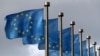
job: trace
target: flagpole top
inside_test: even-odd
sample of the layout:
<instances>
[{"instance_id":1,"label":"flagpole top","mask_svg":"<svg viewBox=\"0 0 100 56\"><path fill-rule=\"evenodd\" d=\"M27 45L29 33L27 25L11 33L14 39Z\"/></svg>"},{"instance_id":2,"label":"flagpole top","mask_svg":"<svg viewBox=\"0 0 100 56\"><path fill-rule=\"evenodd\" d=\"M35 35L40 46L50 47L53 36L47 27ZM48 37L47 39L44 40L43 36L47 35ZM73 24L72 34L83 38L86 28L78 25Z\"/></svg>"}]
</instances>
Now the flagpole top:
<instances>
[{"instance_id":1,"label":"flagpole top","mask_svg":"<svg viewBox=\"0 0 100 56\"><path fill-rule=\"evenodd\" d=\"M91 36L87 36L87 39L91 39Z\"/></svg>"},{"instance_id":2,"label":"flagpole top","mask_svg":"<svg viewBox=\"0 0 100 56\"><path fill-rule=\"evenodd\" d=\"M61 17L65 16L64 15L64 13L63 12L59 12L58 16Z\"/></svg>"},{"instance_id":3,"label":"flagpole top","mask_svg":"<svg viewBox=\"0 0 100 56\"><path fill-rule=\"evenodd\" d=\"M71 25L75 25L75 21L71 21L70 24Z\"/></svg>"},{"instance_id":4,"label":"flagpole top","mask_svg":"<svg viewBox=\"0 0 100 56\"><path fill-rule=\"evenodd\" d=\"M79 33L83 33L83 29L79 29Z\"/></svg>"},{"instance_id":5,"label":"flagpole top","mask_svg":"<svg viewBox=\"0 0 100 56\"><path fill-rule=\"evenodd\" d=\"M98 43L94 42L93 45L96 45Z\"/></svg>"},{"instance_id":6,"label":"flagpole top","mask_svg":"<svg viewBox=\"0 0 100 56\"><path fill-rule=\"evenodd\" d=\"M44 1L44 6L47 7L51 6L50 5L50 2L46 1L45 3Z\"/></svg>"},{"instance_id":7,"label":"flagpole top","mask_svg":"<svg viewBox=\"0 0 100 56\"><path fill-rule=\"evenodd\" d=\"M98 47L98 50L100 50L100 47Z\"/></svg>"}]
</instances>

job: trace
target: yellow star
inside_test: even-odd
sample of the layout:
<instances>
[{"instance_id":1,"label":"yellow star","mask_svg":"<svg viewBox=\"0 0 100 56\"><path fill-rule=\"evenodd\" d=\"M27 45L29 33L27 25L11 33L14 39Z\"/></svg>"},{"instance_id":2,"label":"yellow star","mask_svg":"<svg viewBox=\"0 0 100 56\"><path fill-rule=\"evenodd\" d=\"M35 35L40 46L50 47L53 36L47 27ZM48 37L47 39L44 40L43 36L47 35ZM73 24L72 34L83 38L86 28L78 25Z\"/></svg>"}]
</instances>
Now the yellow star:
<instances>
[{"instance_id":1,"label":"yellow star","mask_svg":"<svg viewBox=\"0 0 100 56\"><path fill-rule=\"evenodd\" d=\"M31 39L32 38L35 36L31 35Z\"/></svg>"},{"instance_id":2,"label":"yellow star","mask_svg":"<svg viewBox=\"0 0 100 56\"><path fill-rule=\"evenodd\" d=\"M26 14L26 17L28 17L28 14Z\"/></svg>"},{"instance_id":3,"label":"yellow star","mask_svg":"<svg viewBox=\"0 0 100 56\"><path fill-rule=\"evenodd\" d=\"M30 17L29 15L29 20L32 19L31 15Z\"/></svg>"},{"instance_id":4,"label":"yellow star","mask_svg":"<svg viewBox=\"0 0 100 56\"><path fill-rule=\"evenodd\" d=\"M65 53L68 53L68 51L65 51Z\"/></svg>"},{"instance_id":5,"label":"yellow star","mask_svg":"<svg viewBox=\"0 0 100 56\"><path fill-rule=\"evenodd\" d=\"M27 32L29 32L28 28L26 31Z\"/></svg>"},{"instance_id":6,"label":"yellow star","mask_svg":"<svg viewBox=\"0 0 100 56\"><path fill-rule=\"evenodd\" d=\"M21 31L18 32L21 33Z\"/></svg>"},{"instance_id":7,"label":"yellow star","mask_svg":"<svg viewBox=\"0 0 100 56\"><path fill-rule=\"evenodd\" d=\"M48 46L51 47L51 45Z\"/></svg>"},{"instance_id":8,"label":"yellow star","mask_svg":"<svg viewBox=\"0 0 100 56\"><path fill-rule=\"evenodd\" d=\"M21 17L22 16L25 14L21 13Z\"/></svg>"},{"instance_id":9,"label":"yellow star","mask_svg":"<svg viewBox=\"0 0 100 56\"><path fill-rule=\"evenodd\" d=\"M19 17L19 15L15 16L18 17Z\"/></svg>"},{"instance_id":10,"label":"yellow star","mask_svg":"<svg viewBox=\"0 0 100 56\"><path fill-rule=\"evenodd\" d=\"M44 40L44 37L42 37L42 40Z\"/></svg>"},{"instance_id":11,"label":"yellow star","mask_svg":"<svg viewBox=\"0 0 100 56\"><path fill-rule=\"evenodd\" d=\"M16 28L15 26L15 30L18 30L17 26Z\"/></svg>"},{"instance_id":12,"label":"yellow star","mask_svg":"<svg viewBox=\"0 0 100 56\"><path fill-rule=\"evenodd\" d=\"M13 25L16 26L15 22Z\"/></svg>"},{"instance_id":13,"label":"yellow star","mask_svg":"<svg viewBox=\"0 0 100 56\"><path fill-rule=\"evenodd\" d=\"M33 26L29 26L30 30L32 27Z\"/></svg>"},{"instance_id":14,"label":"yellow star","mask_svg":"<svg viewBox=\"0 0 100 56\"><path fill-rule=\"evenodd\" d=\"M33 39L36 40L36 38Z\"/></svg>"},{"instance_id":15,"label":"yellow star","mask_svg":"<svg viewBox=\"0 0 100 56\"><path fill-rule=\"evenodd\" d=\"M32 22L31 20L30 24L34 23Z\"/></svg>"},{"instance_id":16,"label":"yellow star","mask_svg":"<svg viewBox=\"0 0 100 56\"><path fill-rule=\"evenodd\" d=\"M39 41L42 39L38 38Z\"/></svg>"},{"instance_id":17,"label":"yellow star","mask_svg":"<svg viewBox=\"0 0 100 56\"><path fill-rule=\"evenodd\" d=\"M52 47L55 48L55 46Z\"/></svg>"},{"instance_id":18,"label":"yellow star","mask_svg":"<svg viewBox=\"0 0 100 56\"><path fill-rule=\"evenodd\" d=\"M25 34L25 32L22 32L22 34Z\"/></svg>"},{"instance_id":19,"label":"yellow star","mask_svg":"<svg viewBox=\"0 0 100 56\"><path fill-rule=\"evenodd\" d=\"M59 47L59 45L56 45L56 47Z\"/></svg>"},{"instance_id":20,"label":"yellow star","mask_svg":"<svg viewBox=\"0 0 100 56\"><path fill-rule=\"evenodd\" d=\"M16 18L13 20L16 21Z\"/></svg>"}]
</instances>

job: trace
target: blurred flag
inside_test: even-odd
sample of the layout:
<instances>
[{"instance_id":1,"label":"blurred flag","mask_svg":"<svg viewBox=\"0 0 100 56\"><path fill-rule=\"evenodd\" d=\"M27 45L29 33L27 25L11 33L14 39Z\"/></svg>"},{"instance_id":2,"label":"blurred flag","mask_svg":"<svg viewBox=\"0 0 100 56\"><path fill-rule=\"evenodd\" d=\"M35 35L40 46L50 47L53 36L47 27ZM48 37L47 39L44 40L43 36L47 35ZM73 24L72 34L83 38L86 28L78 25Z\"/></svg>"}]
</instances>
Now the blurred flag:
<instances>
[{"instance_id":1,"label":"blurred flag","mask_svg":"<svg viewBox=\"0 0 100 56\"><path fill-rule=\"evenodd\" d=\"M48 56L59 56L59 51L55 50L49 50L49 54L51 55Z\"/></svg>"},{"instance_id":2,"label":"blurred flag","mask_svg":"<svg viewBox=\"0 0 100 56\"><path fill-rule=\"evenodd\" d=\"M80 55L80 44L81 43L77 42L74 48L74 52L79 55ZM82 40L82 44L83 54L87 48L86 47L87 43L86 45L86 40L84 40L83 42Z\"/></svg>"},{"instance_id":3,"label":"blurred flag","mask_svg":"<svg viewBox=\"0 0 100 56\"><path fill-rule=\"evenodd\" d=\"M87 46L86 41L85 39L83 42L82 40L82 43L83 55L87 56L87 52L86 54L87 51L86 44ZM74 52L79 55L80 55L80 43L79 42L75 45L74 50Z\"/></svg>"},{"instance_id":4,"label":"blurred flag","mask_svg":"<svg viewBox=\"0 0 100 56\"><path fill-rule=\"evenodd\" d=\"M9 15L6 16L6 22L7 20L5 28L6 37L9 39L13 39L25 36L32 34L30 35L35 36L39 36L43 35L43 22L42 24L43 20L43 8L39 9L36 9L24 11L17 13Z\"/></svg>"},{"instance_id":5,"label":"blurred flag","mask_svg":"<svg viewBox=\"0 0 100 56\"><path fill-rule=\"evenodd\" d=\"M65 29L61 32L63 32L63 44L62 42L63 48L63 52L70 51L71 51L71 28L70 27L66 29ZM49 49L52 50L59 50L59 38L58 34L54 33L55 34L50 35L49 40ZM44 50L45 48L45 41L44 40L40 42L39 43L39 47L38 45L39 50ZM74 43L77 44L75 43L79 42L79 35L77 34L75 34L75 39Z\"/></svg>"},{"instance_id":6,"label":"blurred flag","mask_svg":"<svg viewBox=\"0 0 100 56\"><path fill-rule=\"evenodd\" d=\"M94 52L94 48L92 46L90 49L90 56L95 56Z\"/></svg>"},{"instance_id":7,"label":"blurred flag","mask_svg":"<svg viewBox=\"0 0 100 56\"><path fill-rule=\"evenodd\" d=\"M31 32L26 35L28 36L24 36L22 39L23 44L35 44L39 42L44 41L44 38L41 36L46 36L44 35L45 31L46 30L43 30L43 35L40 36L42 37L38 36L33 36L31 33ZM56 18L52 19L49 19L48 23L49 22L48 24L49 28L49 36L51 36L53 32L57 32L58 30L58 19ZM45 27L45 21L44 19L43 24ZM42 28L44 29L46 28ZM52 30L52 28L53 28L53 29Z\"/></svg>"},{"instance_id":8,"label":"blurred flag","mask_svg":"<svg viewBox=\"0 0 100 56\"><path fill-rule=\"evenodd\" d=\"M49 48L52 50L59 50L59 32L53 32L49 37ZM62 32L63 36L63 42L66 41L67 41L66 44L66 45L69 44L68 47L70 44L69 45L70 41L70 37L71 33L71 28L70 27L66 29L65 29L62 31L63 33ZM45 46L45 40L39 42L39 47L38 45L39 50L44 50ZM68 48L67 45L66 47ZM44 38L43 36L42 38ZM66 38L67 39L65 39L65 38ZM65 43L64 42L64 44L65 44Z\"/></svg>"},{"instance_id":9,"label":"blurred flag","mask_svg":"<svg viewBox=\"0 0 100 56\"><path fill-rule=\"evenodd\" d=\"M75 47L74 45L74 56L80 56L80 44L78 40L76 43L75 45L75 41L74 39L74 43ZM83 56L87 56L87 51L86 44L86 40L84 40L83 42L82 40L83 50ZM71 51L66 51L65 53L64 51L64 56L71 56Z\"/></svg>"}]
</instances>

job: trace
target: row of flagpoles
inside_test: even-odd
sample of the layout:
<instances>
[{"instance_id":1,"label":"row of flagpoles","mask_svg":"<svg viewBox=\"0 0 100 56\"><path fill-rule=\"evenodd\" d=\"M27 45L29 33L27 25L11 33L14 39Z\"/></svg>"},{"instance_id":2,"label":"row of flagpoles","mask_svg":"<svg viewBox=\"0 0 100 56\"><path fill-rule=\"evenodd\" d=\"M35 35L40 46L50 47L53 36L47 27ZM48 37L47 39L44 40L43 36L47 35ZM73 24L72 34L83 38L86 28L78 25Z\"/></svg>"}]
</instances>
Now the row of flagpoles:
<instances>
[{"instance_id":1,"label":"row of flagpoles","mask_svg":"<svg viewBox=\"0 0 100 56\"><path fill-rule=\"evenodd\" d=\"M75 37L74 30L75 22L73 21L71 21L70 25L71 27L63 30L62 17L63 19L64 13L62 12L61 11L58 15L58 19L56 18L57 20L54 19L50 21L49 16L49 12L50 2L45 2L44 5L45 12L44 15L45 19L43 22L43 20L42 16L43 18L42 12L43 14L43 9L37 9L24 11L19 13L13 14L6 16L7 23L6 24L5 29L6 35L8 39L21 38L22 38L23 44L37 44L37 42L40 46L37 47L41 49L45 49L45 55L46 56L50 56L49 50L50 46L49 48L50 43L48 42L53 41L51 44L55 49L53 49L54 50L58 51L59 49L59 56L63 56L63 53L66 51L70 51L71 53L72 54L68 56L75 56L75 50L76 52L75 47L76 47L75 40L76 39ZM78 44L79 45L78 48L79 46L78 51L78 56L84 56L83 53L83 46L87 46L82 44L83 42L82 35L83 37L82 33L83 35L83 29L79 29L79 34L80 40ZM87 36L87 39L88 49L86 49L86 51L88 54L88 56L91 56L90 51L91 53L90 48L90 42L91 36ZM95 41L93 45L94 49L94 56L97 56L96 47L96 43ZM98 49L98 56L100 56L100 46ZM59 32L58 29L58 25L57 19L59 21ZM60 48L56 50L56 45L58 45L57 48L59 47ZM53 37L48 34L54 35ZM54 30L49 28L53 28L54 26ZM56 36L57 33L60 36ZM43 44L45 44L45 48L44 48ZM62 50L65 48L63 46L67 47L64 49L66 50ZM69 42L66 44L67 43L63 44L65 43L63 42ZM63 31L67 31L65 32L63 33ZM45 35L44 32L44 30L45 31ZM67 35L65 36L64 34L65 34ZM78 41L78 40L76 41L77 43ZM70 42L71 40L71 43L68 43ZM69 29L71 28L71 30ZM51 41L50 39L51 37ZM59 44L58 42L59 40ZM45 26L44 25L45 23ZM44 29L45 27L45 30ZM49 32L50 31L52 32ZM63 37L64 36L64 39ZM70 45L72 46L69 46ZM51 49L52 50L52 47Z\"/></svg>"},{"instance_id":2,"label":"row of flagpoles","mask_svg":"<svg viewBox=\"0 0 100 56\"><path fill-rule=\"evenodd\" d=\"M45 8L46 13L45 14L46 23L45 32L46 30L45 35L45 44L46 42L45 47L45 56L49 56L49 49L48 51L49 47L49 46L48 42L49 44L48 39L48 26L49 12L50 2L45 2L44 6ZM59 34L60 39L59 42L60 40L59 46L60 44L59 48L60 52L59 50L60 54L60 56L63 56L62 49L62 17L64 16L63 12L60 12L58 16L59 17L60 27L60 36ZM70 24L71 26L71 56L74 56L74 28L75 22L73 21L72 20ZM82 45L82 37L83 29L79 29L80 39L80 56L84 56L81 54L83 54ZM91 36L87 36L88 46L88 56L90 56L90 42ZM94 42L93 46L94 44L94 55L96 56L96 42ZM98 50L99 54L97 55L100 56L100 47Z\"/></svg>"}]
</instances>

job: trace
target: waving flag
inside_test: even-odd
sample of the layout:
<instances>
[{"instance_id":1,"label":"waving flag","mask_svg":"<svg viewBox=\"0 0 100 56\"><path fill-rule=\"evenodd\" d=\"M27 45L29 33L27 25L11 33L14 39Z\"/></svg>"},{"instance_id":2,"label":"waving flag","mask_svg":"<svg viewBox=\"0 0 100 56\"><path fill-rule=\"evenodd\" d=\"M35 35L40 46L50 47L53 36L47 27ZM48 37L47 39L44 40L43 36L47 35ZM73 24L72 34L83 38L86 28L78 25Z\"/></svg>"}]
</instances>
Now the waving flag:
<instances>
[{"instance_id":1,"label":"waving flag","mask_svg":"<svg viewBox=\"0 0 100 56\"><path fill-rule=\"evenodd\" d=\"M92 46L90 49L90 56L95 56L94 52L94 48Z\"/></svg>"},{"instance_id":2,"label":"waving flag","mask_svg":"<svg viewBox=\"0 0 100 56\"><path fill-rule=\"evenodd\" d=\"M70 51L71 51L71 28L70 27L66 29L65 29L61 32L63 32L63 38L62 36L63 40L63 44L62 42L63 48L63 52ZM50 35L49 40L49 49L52 50L59 50L59 38L58 34L54 33L55 34ZM45 44L44 40L40 42L38 47L40 50L44 50L45 48ZM75 39L74 43L77 44L75 43L79 42L79 35L77 34L75 34Z\"/></svg>"},{"instance_id":3,"label":"waving flag","mask_svg":"<svg viewBox=\"0 0 100 56\"><path fill-rule=\"evenodd\" d=\"M35 44L42 41L46 41L43 39L45 38L41 36L46 36L44 35L45 31L43 27L43 35L39 36L33 36L31 33L31 32L26 35L28 36L24 36L22 39L23 44ZM57 32L58 30L58 19L56 18L52 19L49 19L49 36L50 36L54 33L52 32ZM44 19L43 24L45 27L45 21ZM52 28L53 26L53 30Z\"/></svg>"},{"instance_id":4,"label":"waving flag","mask_svg":"<svg viewBox=\"0 0 100 56\"><path fill-rule=\"evenodd\" d=\"M28 35L35 36L39 36L43 35L43 8L41 9L36 9L24 11L17 13L9 15L6 16L6 20L7 22L5 28L6 35L8 39L13 39L25 36L30 36Z\"/></svg>"},{"instance_id":5,"label":"waving flag","mask_svg":"<svg viewBox=\"0 0 100 56\"><path fill-rule=\"evenodd\" d=\"M49 36L49 48L54 50L59 50L59 32L55 32ZM70 43L70 36L71 34L70 33L71 33L71 28L68 28L63 30L63 37L66 38L66 41L68 40L68 43ZM38 47L40 50L44 50L45 47L45 41L44 40L39 42L39 46ZM66 42L66 45L67 45L67 42ZM65 41L64 39L63 41ZM66 32L66 33L65 32ZM66 37L65 37L66 36ZM43 38L43 37L42 37ZM69 39L69 40L68 39ZM65 43L64 44L65 44ZM67 47L67 46L66 46Z\"/></svg>"}]
</instances>

